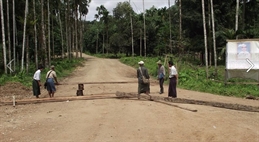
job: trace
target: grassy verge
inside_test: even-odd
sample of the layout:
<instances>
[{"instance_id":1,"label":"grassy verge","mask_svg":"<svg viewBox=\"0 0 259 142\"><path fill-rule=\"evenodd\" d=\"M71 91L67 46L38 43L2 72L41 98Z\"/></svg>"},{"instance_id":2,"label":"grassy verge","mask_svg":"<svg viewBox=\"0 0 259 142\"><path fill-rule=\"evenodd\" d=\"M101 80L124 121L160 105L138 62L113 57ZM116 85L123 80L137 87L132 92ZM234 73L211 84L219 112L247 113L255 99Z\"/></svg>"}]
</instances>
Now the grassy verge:
<instances>
[{"instance_id":1,"label":"grassy verge","mask_svg":"<svg viewBox=\"0 0 259 142\"><path fill-rule=\"evenodd\" d=\"M186 61L187 59L180 58L182 59L174 58L173 61L174 62L179 73L179 82L178 87L190 90L194 90L197 91L206 92L219 95L230 96L243 97L247 95L249 95L259 97L259 89L258 85L248 84L229 84L225 85L224 80L224 75L225 67L223 66L218 66L218 75L217 77L213 76L214 71L214 67L209 68L210 79L206 79L206 74L205 67L191 64L190 62ZM121 62L136 68L139 67L137 63L141 60L145 61L145 65L148 69L150 74L154 77L156 77L157 73L157 66L156 61L160 60L164 61L162 57L145 57L147 58L141 57L122 57L120 60ZM244 82L248 82L252 80L238 79L231 79L231 82L235 83ZM166 63L165 67L168 75L168 68ZM167 78L165 83L169 83Z\"/></svg>"},{"instance_id":2,"label":"grassy verge","mask_svg":"<svg viewBox=\"0 0 259 142\"><path fill-rule=\"evenodd\" d=\"M65 59L54 59L51 63L55 66L55 70L57 74L58 78L58 80L60 80L64 77L69 76L72 71L78 66L82 65L82 62L85 60L81 58L77 59L71 59L73 60ZM9 74L3 74L0 78L0 85L2 85L6 83L7 82L19 82L28 87L31 86L32 82L32 78L35 71L36 71L35 66L36 65L31 64L29 68L28 74L24 71L19 72L11 75ZM45 82L45 77L48 70L50 69L46 68L42 71L41 76L41 81L44 82Z\"/></svg>"}]
</instances>

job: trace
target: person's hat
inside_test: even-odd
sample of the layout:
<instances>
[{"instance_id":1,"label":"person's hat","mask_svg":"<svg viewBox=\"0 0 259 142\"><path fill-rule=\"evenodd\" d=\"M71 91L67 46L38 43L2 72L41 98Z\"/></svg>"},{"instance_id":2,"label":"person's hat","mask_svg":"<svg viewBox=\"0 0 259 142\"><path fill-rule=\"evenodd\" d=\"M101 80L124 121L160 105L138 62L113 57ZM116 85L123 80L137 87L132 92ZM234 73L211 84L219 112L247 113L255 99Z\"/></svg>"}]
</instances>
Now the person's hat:
<instances>
[{"instance_id":1,"label":"person's hat","mask_svg":"<svg viewBox=\"0 0 259 142\"><path fill-rule=\"evenodd\" d=\"M161 60L160 60L156 63L158 64L162 64Z\"/></svg>"},{"instance_id":2,"label":"person's hat","mask_svg":"<svg viewBox=\"0 0 259 142\"><path fill-rule=\"evenodd\" d=\"M56 67L53 65L52 64L50 68L51 68L51 69Z\"/></svg>"},{"instance_id":3,"label":"person's hat","mask_svg":"<svg viewBox=\"0 0 259 142\"><path fill-rule=\"evenodd\" d=\"M143 63L145 62L141 61L137 63L140 65L145 64Z\"/></svg>"}]
</instances>

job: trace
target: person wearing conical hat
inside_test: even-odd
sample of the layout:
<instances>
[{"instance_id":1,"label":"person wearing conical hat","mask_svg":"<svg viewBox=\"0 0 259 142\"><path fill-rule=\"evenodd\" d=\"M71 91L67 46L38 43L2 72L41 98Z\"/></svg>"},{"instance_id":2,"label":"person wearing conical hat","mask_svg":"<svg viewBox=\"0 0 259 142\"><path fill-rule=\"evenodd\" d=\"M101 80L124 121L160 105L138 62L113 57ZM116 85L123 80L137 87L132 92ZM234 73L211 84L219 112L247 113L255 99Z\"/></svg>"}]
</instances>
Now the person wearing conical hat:
<instances>
[{"instance_id":1,"label":"person wearing conical hat","mask_svg":"<svg viewBox=\"0 0 259 142\"><path fill-rule=\"evenodd\" d=\"M151 101L152 101L152 97L148 94L150 94L150 83L146 83L142 80L145 80L142 78L150 79L150 77L147 69L144 65L144 63L145 62L142 61L138 62L139 66L139 68L137 70L138 86L138 99L140 99L140 94L143 93L144 93L149 96Z\"/></svg>"},{"instance_id":2,"label":"person wearing conical hat","mask_svg":"<svg viewBox=\"0 0 259 142\"><path fill-rule=\"evenodd\" d=\"M164 93L164 87L163 86L165 74L165 69L163 65L162 64L161 60L160 60L157 62L158 66L158 76L157 76L159 81L160 89L160 93L159 91L160 94Z\"/></svg>"}]
</instances>

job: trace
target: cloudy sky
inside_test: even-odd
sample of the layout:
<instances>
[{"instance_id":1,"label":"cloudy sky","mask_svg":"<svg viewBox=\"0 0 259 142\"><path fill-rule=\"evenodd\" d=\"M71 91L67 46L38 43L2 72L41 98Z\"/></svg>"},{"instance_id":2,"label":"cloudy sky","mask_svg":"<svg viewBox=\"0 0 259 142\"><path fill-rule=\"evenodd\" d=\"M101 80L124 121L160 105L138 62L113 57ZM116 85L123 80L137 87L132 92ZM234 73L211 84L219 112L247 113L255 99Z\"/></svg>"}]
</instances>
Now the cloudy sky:
<instances>
[{"instance_id":1,"label":"cloudy sky","mask_svg":"<svg viewBox=\"0 0 259 142\"><path fill-rule=\"evenodd\" d=\"M127 0L92 0L89 7L89 12L87 16L86 15L86 20L92 21L93 19L94 21L94 15L97 14L96 7L103 5L107 8L111 15L113 8L115 8L118 2L120 2L129 1ZM153 5L157 8L166 7L164 6L168 7L168 0L144 0L145 4L144 5L145 9L148 9L152 7ZM138 13L143 12L143 1L141 0L130 0L131 1L131 5L136 13ZM173 5L175 0L170 0L170 5Z\"/></svg>"}]
</instances>

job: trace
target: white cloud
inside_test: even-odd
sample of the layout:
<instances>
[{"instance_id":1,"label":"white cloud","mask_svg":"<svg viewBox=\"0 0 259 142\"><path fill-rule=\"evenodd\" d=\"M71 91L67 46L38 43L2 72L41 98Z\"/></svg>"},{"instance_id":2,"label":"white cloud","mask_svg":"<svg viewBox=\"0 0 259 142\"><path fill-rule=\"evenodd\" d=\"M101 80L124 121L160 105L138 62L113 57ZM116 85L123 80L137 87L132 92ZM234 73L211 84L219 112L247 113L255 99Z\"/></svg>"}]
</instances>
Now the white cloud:
<instances>
[{"instance_id":1,"label":"white cloud","mask_svg":"<svg viewBox=\"0 0 259 142\"><path fill-rule=\"evenodd\" d=\"M120 2L129 1L127 0L92 0L89 7L89 12L86 17L86 21L87 20L91 21L94 20L94 15L97 14L96 8L101 5L105 5L104 6L112 15L112 11L116 6L118 2ZM150 7L155 6L156 8L167 7L168 7L168 0L144 0L144 8L147 9L152 8ZM131 5L136 13L144 12L143 11L143 0L129 0L131 1ZM175 0L170 0L170 4L173 5Z\"/></svg>"}]
</instances>

